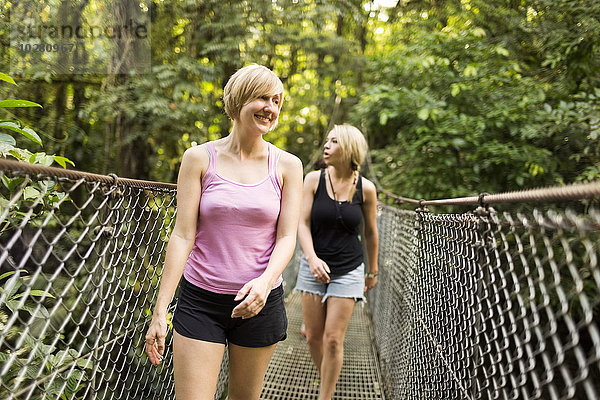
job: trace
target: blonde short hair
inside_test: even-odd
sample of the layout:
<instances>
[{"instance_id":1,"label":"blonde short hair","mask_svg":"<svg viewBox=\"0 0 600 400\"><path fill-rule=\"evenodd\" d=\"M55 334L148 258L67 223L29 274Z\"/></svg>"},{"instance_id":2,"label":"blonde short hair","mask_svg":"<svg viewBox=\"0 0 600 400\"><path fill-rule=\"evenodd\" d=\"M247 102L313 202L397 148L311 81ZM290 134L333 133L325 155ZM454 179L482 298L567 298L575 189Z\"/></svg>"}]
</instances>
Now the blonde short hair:
<instances>
[{"instance_id":1,"label":"blonde short hair","mask_svg":"<svg viewBox=\"0 0 600 400\"><path fill-rule=\"evenodd\" d=\"M335 125L331 131L337 138L338 144L342 153L342 157L350 163L352 170L360 171L361 167L365 160L368 149L368 145L361 131L353 126L345 124L341 125Z\"/></svg>"},{"instance_id":2,"label":"blonde short hair","mask_svg":"<svg viewBox=\"0 0 600 400\"><path fill-rule=\"evenodd\" d=\"M281 94L279 109L281 109L283 102L283 84L276 74L266 67L255 64L251 64L240 69L232 75L225 86L223 98L225 113L233 120L238 118L242 107L251 101L266 95L271 96Z\"/></svg>"}]
</instances>

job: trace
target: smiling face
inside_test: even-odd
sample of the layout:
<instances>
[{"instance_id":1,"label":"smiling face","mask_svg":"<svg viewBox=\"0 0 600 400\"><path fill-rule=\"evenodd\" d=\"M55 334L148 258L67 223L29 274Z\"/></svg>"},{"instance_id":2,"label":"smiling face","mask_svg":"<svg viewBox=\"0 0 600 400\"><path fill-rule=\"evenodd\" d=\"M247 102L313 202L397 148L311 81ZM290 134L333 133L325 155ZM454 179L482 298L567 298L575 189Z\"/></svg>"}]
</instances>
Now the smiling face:
<instances>
[{"instance_id":1,"label":"smiling face","mask_svg":"<svg viewBox=\"0 0 600 400\"><path fill-rule=\"evenodd\" d=\"M252 126L264 126L269 125L269 129L273 129L277 123L277 118L283 102L283 85L280 79L270 70L266 67L254 64L241 68L230 78L225 87L223 96L225 112L234 121ZM242 115L242 113L249 113L249 115Z\"/></svg>"},{"instance_id":2,"label":"smiling face","mask_svg":"<svg viewBox=\"0 0 600 400\"><path fill-rule=\"evenodd\" d=\"M236 120L238 122L246 129L255 130L259 131L261 134L265 134L276 126L279 114L281 101L281 94L277 94L273 95L264 95L250 101L241 108L239 116Z\"/></svg>"}]
</instances>

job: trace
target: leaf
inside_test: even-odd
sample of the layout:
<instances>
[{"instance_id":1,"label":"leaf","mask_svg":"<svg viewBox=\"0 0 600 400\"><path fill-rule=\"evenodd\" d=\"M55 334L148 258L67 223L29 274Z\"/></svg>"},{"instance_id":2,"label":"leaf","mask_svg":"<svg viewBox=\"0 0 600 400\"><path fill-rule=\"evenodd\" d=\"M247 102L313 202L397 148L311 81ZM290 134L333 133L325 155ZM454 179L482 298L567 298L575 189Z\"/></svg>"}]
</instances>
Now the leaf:
<instances>
[{"instance_id":1,"label":"leaf","mask_svg":"<svg viewBox=\"0 0 600 400\"><path fill-rule=\"evenodd\" d=\"M13 137L9 135L4 133L0 133L0 143L3 144L8 144L12 146L16 145L16 142L14 138Z\"/></svg>"},{"instance_id":2,"label":"leaf","mask_svg":"<svg viewBox=\"0 0 600 400\"><path fill-rule=\"evenodd\" d=\"M64 168L66 168L66 163L68 163L72 165L73 166L75 166L75 164L69 159L65 157L59 156L53 156L54 161L56 162Z\"/></svg>"},{"instance_id":3,"label":"leaf","mask_svg":"<svg viewBox=\"0 0 600 400\"><path fill-rule=\"evenodd\" d=\"M4 352L0 352L0 362L4 364L4 363L8 361L11 356L11 355Z\"/></svg>"},{"instance_id":4,"label":"leaf","mask_svg":"<svg viewBox=\"0 0 600 400\"><path fill-rule=\"evenodd\" d=\"M14 148L10 150L9 151L8 153L14 157L19 160L23 160L25 159L21 152L19 151L23 149Z\"/></svg>"},{"instance_id":5,"label":"leaf","mask_svg":"<svg viewBox=\"0 0 600 400\"><path fill-rule=\"evenodd\" d=\"M4 100L0 101L0 107L38 107L43 108L40 104L33 102L25 100L13 99L9 100Z\"/></svg>"},{"instance_id":6,"label":"leaf","mask_svg":"<svg viewBox=\"0 0 600 400\"><path fill-rule=\"evenodd\" d=\"M423 120L424 121L428 119L429 117L430 110L427 108L424 108L420 109L417 115L419 119Z\"/></svg>"},{"instance_id":7,"label":"leaf","mask_svg":"<svg viewBox=\"0 0 600 400\"><path fill-rule=\"evenodd\" d=\"M5 198L0 196L0 208L5 208L5 209L9 207L10 205L10 201ZM1 292L1 287L0 290Z\"/></svg>"},{"instance_id":8,"label":"leaf","mask_svg":"<svg viewBox=\"0 0 600 400\"><path fill-rule=\"evenodd\" d=\"M30 293L33 296L37 296L41 297L45 296L48 298L57 298L48 292L43 290L31 290Z\"/></svg>"},{"instance_id":9,"label":"leaf","mask_svg":"<svg viewBox=\"0 0 600 400\"><path fill-rule=\"evenodd\" d=\"M60 351L55 355L54 362L58 368L66 365L69 364L76 359L77 359L78 355L77 351L75 349L69 348L71 349L63 350Z\"/></svg>"},{"instance_id":10,"label":"leaf","mask_svg":"<svg viewBox=\"0 0 600 400\"><path fill-rule=\"evenodd\" d=\"M42 318L46 319L51 317L48 311L45 307L41 306L36 310L37 306L32 304L27 304L27 303L22 306L21 310L28 312L32 317L38 318Z\"/></svg>"},{"instance_id":11,"label":"leaf","mask_svg":"<svg viewBox=\"0 0 600 400\"><path fill-rule=\"evenodd\" d=\"M20 133L32 141L42 146L42 141L38 134L29 127L25 127L21 128L18 123L9 121L0 122L0 128L4 128Z\"/></svg>"},{"instance_id":12,"label":"leaf","mask_svg":"<svg viewBox=\"0 0 600 400\"><path fill-rule=\"evenodd\" d=\"M460 148L467 144L466 140L465 140L461 138L453 138L451 142L456 148Z\"/></svg>"},{"instance_id":13,"label":"leaf","mask_svg":"<svg viewBox=\"0 0 600 400\"><path fill-rule=\"evenodd\" d=\"M67 398L73 398L76 393L83 387L82 382L86 377L85 372L81 370L73 370L73 372L69 375L67 379L66 389Z\"/></svg>"},{"instance_id":14,"label":"leaf","mask_svg":"<svg viewBox=\"0 0 600 400\"><path fill-rule=\"evenodd\" d=\"M467 66L464 71L464 75L467 77L473 77L477 75L477 68L473 65L471 64Z\"/></svg>"},{"instance_id":15,"label":"leaf","mask_svg":"<svg viewBox=\"0 0 600 400\"><path fill-rule=\"evenodd\" d=\"M25 368L26 371L25 376L30 379L35 379L40 376L42 368L42 366L40 365L27 365Z\"/></svg>"},{"instance_id":16,"label":"leaf","mask_svg":"<svg viewBox=\"0 0 600 400\"><path fill-rule=\"evenodd\" d=\"M87 369L92 369L94 365L94 364L92 360L88 358L89 359L81 359L76 362L77 367Z\"/></svg>"},{"instance_id":17,"label":"leaf","mask_svg":"<svg viewBox=\"0 0 600 400\"><path fill-rule=\"evenodd\" d=\"M523 186L524 184L524 178L521 176L517 176L515 179L516 183L520 186Z\"/></svg>"},{"instance_id":18,"label":"leaf","mask_svg":"<svg viewBox=\"0 0 600 400\"><path fill-rule=\"evenodd\" d=\"M11 77L4 73L1 73L0 71L0 80L16 85L17 85L15 81Z\"/></svg>"},{"instance_id":19,"label":"leaf","mask_svg":"<svg viewBox=\"0 0 600 400\"><path fill-rule=\"evenodd\" d=\"M455 83L454 82L451 86L451 94L454 98L455 97L459 94L461 90L459 85Z\"/></svg>"},{"instance_id":20,"label":"leaf","mask_svg":"<svg viewBox=\"0 0 600 400\"><path fill-rule=\"evenodd\" d=\"M8 291L8 293L7 297L9 300L14 296L17 291L22 285L22 281L18 280L14 280L14 281L9 280L9 283L11 283L11 285L7 287L3 287L4 290ZM6 283L3 284L6 285Z\"/></svg>"},{"instance_id":21,"label":"leaf","mask_svg":"<svg viewBox=\"0 0 600 400\"><path fill-rule=\"evenodd\" d=\"M24 135L29 139L33 141L41 146L42 145L42 141L38 134L32 129L28 127L24 127L23 130L25 132Z\"/></svg>"},{"instance_id":22,"label":"leaf","mask_svg":"<svg viewBox=\"0 0 600 400\"><path fill-rule=\"evenodd\" d=\"M389 115L385 112L382 112L380 115L379 121L380 125L381 125L385 126L387 123Z\"/></svg>"},{"instance_id":23,"label":"leaf","mask_svg":"<svg viewBox=\"0 0 600 400\"><path fill-rule=\"evenodd\" d=\"M496 50L497 54L507 57L509 56L509 51L506 49L500 46L497 46L495 50Z\"/></svg>"},{"instance_id":24,"label":"leaf","mask_svg":"<svg viewBox=\"0 0 600 400\"><path fill-rule=\"evenodd\" d=\"M40 359L46 359L50 355L56 350L55 346L51 344L45 344L39 339L29 334L25 338L26 343L30 348L35 349L35 356Z\"/></svg>"},{"instance_id":25,"label":"leaf","mask_svg":"<svg viewBox=\"0 0 600 400\"><path fill-rule=\"evenodd\" d=\"M33 164L40 164L46 166L50 166L53 162L54 161L53 156L50 156L43 152L38 152L40 153L33 153L29 158L29 162Z\"/></svg>"},{"instance_id":26,"label":"leaf","mask_svg":"<svg viewBox=\"0 0 600 400\"><path fill-rule=\"evenodd\" d=\"M472 30L473 35L476 37L485 37L486 35L486 33L484 29L477 27Z\"/></svg>"},{"instance_id":27,"label":"leaf","mask_svg":"<svg viewBox=\"0 0 600 400\"><path fill-rule=\"evenodd\" d=\"M16 187L24 181L24 178L21 177L9 178L7 176L3 176L2 179L3 184L12 192Z\"/></svg>"},{"instance_id":28,"label":"leaf","mask_svg":"<svg viewBox=\"0 0 600 400\"><path fill-rule=\"evenodd\" d=\"M7 143L4 143L0 142L0 154L4 154L5 155L10 153L10 152L15 150L15 148L11 145Z\"/></svg>"},{"instance_id":29,"label":"leaf","mask_svg":"<svg viewBox=\"0 0 600 400\"><path fill-rule=\"evenodd\" d=\"M32 290L28 293L32 296L37 296L41 297L45 295L47 297L51 298L55 298L55 296L54 296L48 292L41 290ZM23 293L20 294L14 297L14 299L21 297L25 294Z\"/></svg>"},{"instance_id":30,"label":"leaf","mask_svg":"<svg viewBox=\"0 0 600 400\"><path fill-rule=\"evenodd\" d=\"M5 303L6 305L13 313L17 311L18 301L17 301L10 300Z\"/></svg>"},{"instance_id":31,"label":"leaf","mask_svg":"<svg viewBox=\"0 0 600 400\"><path fill-rule=\"evenodd\" d=\"M5 273L1 275L0 276L0 280L4 279L9 276L14 274L15 273L17 272L15 271L10 271Z\"/></svg>"},{"instance_id":32,"label":"leaf","mask_svg":"<svg viewBox=\"0 0 600 400\"><path fill-rule=\"evenodd\" d=\"M23 199L26 200L37 198L40 196L40 192L36 189L30 186L28 186L24 188L23 193Z\"/></svg>"}]
</instances>

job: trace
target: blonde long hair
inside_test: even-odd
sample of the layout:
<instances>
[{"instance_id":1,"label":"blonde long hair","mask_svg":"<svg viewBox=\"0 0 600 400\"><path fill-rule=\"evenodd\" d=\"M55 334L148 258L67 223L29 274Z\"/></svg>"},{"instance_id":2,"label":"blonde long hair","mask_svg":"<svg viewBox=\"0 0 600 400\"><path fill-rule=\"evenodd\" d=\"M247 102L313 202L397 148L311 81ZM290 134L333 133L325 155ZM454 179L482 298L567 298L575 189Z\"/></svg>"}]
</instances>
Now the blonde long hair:
<instances>
[{"instance_id":1,"label":"blonde long hair","mask_svg":"<svg viewBox=\"0 0 600 400\"><path fill-rule=\"evenodd\" d=\"M365 160L368 149L368 145L362 132L357 128L348 124L343 124L341 125L336 125L332 128L331 132L335 134L341 151L342 157L349 165L355 176L354 182L349 194L349 201L352 201L355 192L357 180L360 175L361 167Z\"/></svg>"}]
</instances>

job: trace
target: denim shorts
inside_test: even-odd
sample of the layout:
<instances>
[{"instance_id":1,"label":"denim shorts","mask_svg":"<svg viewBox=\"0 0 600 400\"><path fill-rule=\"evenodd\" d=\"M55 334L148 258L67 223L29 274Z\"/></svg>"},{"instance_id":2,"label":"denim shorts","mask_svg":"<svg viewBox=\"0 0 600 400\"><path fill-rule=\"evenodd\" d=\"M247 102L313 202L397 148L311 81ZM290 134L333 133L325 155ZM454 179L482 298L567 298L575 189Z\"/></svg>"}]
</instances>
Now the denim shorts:
<instances>
[{"instance_id":1,"label":"denim shorts","mask_svg":"<svg viewBox=\"0 0 600 400\"><path fill-rule=\"evenodd\" d=\"M318 295L323 297L322 302L325 303L328 297L352 298L358 301L365 301L364 292L365 282L364 271L365 267L363 262L353 270L345 274L339 275L330 275L330 283L318 283L312 275L306 258L302 256L295 289L297 291Z\"/></svg>"},{"instance_id":2,"label":"denim shorts","mask_svg":"<svg viewBox=\"0 0 600 400\"><path fill-rule=\"evenodd\" d=\"M221 294L211 292L198 287L183 278L180 287L179 296L173 318L174 330L181 335L193 339L223 344L230 343L245 347L266 347L286 339L287 326L288 322L284 302L284 292L281 285L272 289L262 310L255 316L247 319L237 318L231 318L232 309L244 300L234 301L235 295Z\"/></svg>"}]
</instances>

